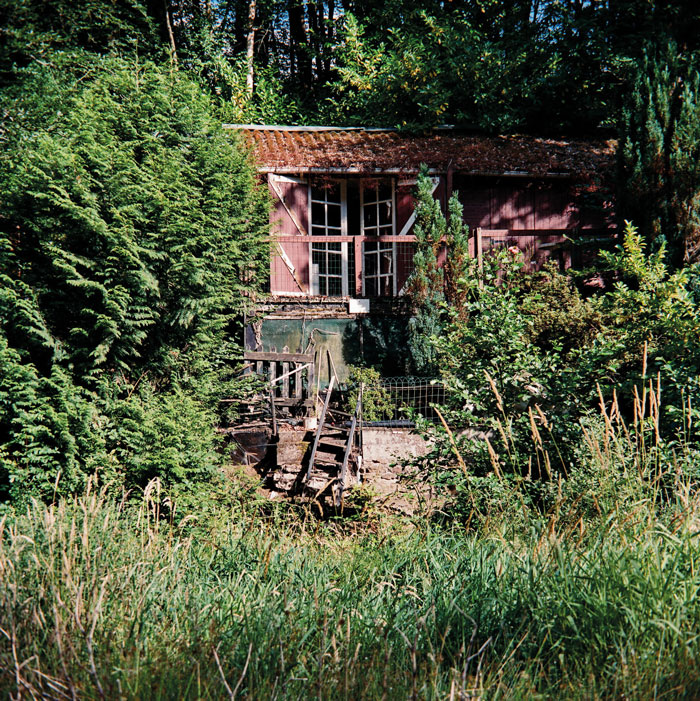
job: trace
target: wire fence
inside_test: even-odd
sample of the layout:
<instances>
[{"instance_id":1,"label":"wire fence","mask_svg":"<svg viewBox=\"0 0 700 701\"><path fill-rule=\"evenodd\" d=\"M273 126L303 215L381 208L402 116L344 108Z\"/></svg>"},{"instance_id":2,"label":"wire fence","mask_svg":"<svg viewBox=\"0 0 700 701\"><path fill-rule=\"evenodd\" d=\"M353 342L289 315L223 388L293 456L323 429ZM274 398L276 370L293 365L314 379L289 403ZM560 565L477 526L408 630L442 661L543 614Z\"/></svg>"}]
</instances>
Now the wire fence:
<instances>
[{"instance_id":1,"label":"wire fence","mask_svg":"<svg viewBox=\"0 0 700 701\"><path fill-rule=\"evenodd\" d=\"M414 415L418 414L429 421L438 421L438 416L434 409L434 405L441 405L445 403L446 391L445 385L439 380L428 377L402 376L404 377L386 377L381 379L379 389L381 393L380 410L375 413L375 421L369 422L391 425L412 425Z\"/></svg>"}]
</instances>

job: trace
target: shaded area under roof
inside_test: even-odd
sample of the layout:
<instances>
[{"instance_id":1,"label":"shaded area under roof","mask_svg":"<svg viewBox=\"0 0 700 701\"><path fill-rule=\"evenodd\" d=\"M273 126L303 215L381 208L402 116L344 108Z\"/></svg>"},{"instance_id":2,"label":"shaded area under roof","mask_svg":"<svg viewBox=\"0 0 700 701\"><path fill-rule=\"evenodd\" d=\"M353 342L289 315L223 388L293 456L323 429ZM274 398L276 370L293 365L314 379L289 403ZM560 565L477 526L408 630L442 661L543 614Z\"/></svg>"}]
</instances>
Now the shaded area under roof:
<instances>
[{"instance_id":1,"label":"shaded area under roof","mask_svg":"<svg viewBox=\"0 0 700 701\"><path fill-rule=\"evenodd\" d=\"M500 136L471 135L443 128L421 135L409 135L394 130L357 127L301 127L246 125L224 125L224 128L240 131L251 146L261 172L294 173L323 172L375 173L379 172L416 173L422 163L439 172L451 168L456 172L489 175L527 175L543 177L564 176L585 179L609 179L612 172L616 144L615 140L573 139L548 139L522 135Z\"/></svg>"}]
</instances>

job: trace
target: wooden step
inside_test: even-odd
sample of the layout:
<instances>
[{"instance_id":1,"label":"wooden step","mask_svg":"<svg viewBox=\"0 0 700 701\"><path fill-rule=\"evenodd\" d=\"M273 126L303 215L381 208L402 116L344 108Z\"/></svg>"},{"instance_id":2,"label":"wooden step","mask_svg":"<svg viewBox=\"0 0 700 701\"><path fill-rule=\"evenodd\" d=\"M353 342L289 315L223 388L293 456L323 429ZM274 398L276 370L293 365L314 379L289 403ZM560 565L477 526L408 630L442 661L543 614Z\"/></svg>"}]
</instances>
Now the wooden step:
<instances>
[{"instance_id":1,"label":"wooden step","mask_svg":"<svg viewBox=\"0 0 700 701\"><path fill-rule=\"evenodd\" d=\"M328 458L324 456L319 456L314 463L314 468L311 473L318 469L322 469L324 472L330 469L334 469L335 470L339 469L343 465L340 461Z\"/></svg>"},{"instance_id":2,"label":"wooden step","mask_svg":"<svg viewBox=\"0 0 700 701\"><path fill-rule=\"evenodd\" d=\"M347 443L347 439L330 437L325 436L321 436L319 443L319 447L321 445L330 446L334 448L338 448L344 450Z\"/></svg>"}]
</instances>

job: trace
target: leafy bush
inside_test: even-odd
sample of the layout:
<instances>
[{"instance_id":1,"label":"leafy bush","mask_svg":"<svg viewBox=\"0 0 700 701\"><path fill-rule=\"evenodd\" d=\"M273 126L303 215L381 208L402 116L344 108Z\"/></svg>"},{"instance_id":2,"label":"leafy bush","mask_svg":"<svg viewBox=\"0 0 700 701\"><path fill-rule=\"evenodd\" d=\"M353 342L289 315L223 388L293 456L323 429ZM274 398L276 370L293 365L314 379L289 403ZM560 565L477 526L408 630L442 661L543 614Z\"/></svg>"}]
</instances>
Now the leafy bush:
<instances>
[{"instance_id":1,"label":"leafy bush","mask_svg":"<svg viewBox=\"0 0 700 701\"><path fill-rule=\"evenodd\" d=\"M665 267L663 247L649 257L645 254L643 241L632 225L628 223L622 249L603 256L604 263L621 277L611 292L584 300L567 278L550 269L526 276L505 252L486 262L481 286L474 280L464 304L433 342L450 400L442 411L457 435L456 444L438 427L427 430L436 440L434 451L418 463L443 485L458 485L460 513L467 519L476 507L481 511L504 501L500 488L494 491L494 475L518 499L545 507L550 502L552 482L585 480L592 463L591 435L606 440L608 415L627 423L638 441L655 447L651 453L636 446L611 457L606 469L624 471L629 453L670 465L680 465L673 454L694 455L699 443L696 426L700 365L700 335L696 269L692 267L672 273ZM682 461L683 473L694 478L696 471L690 459ZM454 453L459 452L464 469Z\"/></svg>"},{"instance_id":2,"label":"leafy bush","mask_svg":"<svg viewBox=\"0 0 700 701\"><path fill-rule=\"evenodd\" d=\"M364 421L376 421L385 419L392 411L391 395L382 385L379 371L369 367L349 366L349 376L348 380L349 388L346 407L348 412L354 412L362 387L362 416Z\"/></svg>"},{"instance_id":3,"label":"leafy bush","mask_svg":"<svg viewBox=\"0 0 700 701\"><path fill-rule=\"evenodd\" d=\"M241 312L246 294L259 288L267 271L267 200L242 145L221 130L216 106L184 75L133 59L55 53L43 64L35 63L19 73L20 81L3 91L6 114L0 158L0 225L3 235L0 262L0 448L2 456L1 496L49 498L60 471L59 491L75 491L96 468L104 482L120 486L143 485L156 474L168 482L207 478L217 462L214 431L218 376L230 372L234 350L225 338L233 317Z\"/></svg>"}]
</instances>

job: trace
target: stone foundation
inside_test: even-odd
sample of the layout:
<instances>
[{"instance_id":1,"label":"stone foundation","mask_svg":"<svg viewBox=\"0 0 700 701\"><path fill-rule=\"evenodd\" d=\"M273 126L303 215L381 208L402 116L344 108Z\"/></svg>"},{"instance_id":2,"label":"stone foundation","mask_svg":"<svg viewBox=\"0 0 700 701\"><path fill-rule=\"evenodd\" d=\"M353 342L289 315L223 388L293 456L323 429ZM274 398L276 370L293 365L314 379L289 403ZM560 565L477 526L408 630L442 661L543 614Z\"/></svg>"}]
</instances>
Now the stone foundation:
<instances>
[{"instance_id":1,"label":"stone foundation","mask_svg":"<svg viewBox=\"0 0 700 701\"><path fill-rule=\"evenodd\" d=\"M348 471L346 485L348 489L359 483L369 486L381 500L390 506L403 511L412 511L412 497L416 490L401 481L406 472L399 462L427 454L431 445L409 429L377 427L364 427L362 432L363 454L359 474L352 469ZM278 442L272 442L269 430L240 431L235 434L236 440L250 457L255 456L258 460L258 472L264 478L271 497L286 495L292 492L299 477L304 458L314 438L314 433L301 426L292 426L280 424ZM326 474L322 466L316 465L308 485L309 492L314 493L323 488L335 475Z\"/></svg>"}]
</instances>

